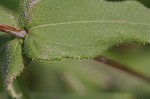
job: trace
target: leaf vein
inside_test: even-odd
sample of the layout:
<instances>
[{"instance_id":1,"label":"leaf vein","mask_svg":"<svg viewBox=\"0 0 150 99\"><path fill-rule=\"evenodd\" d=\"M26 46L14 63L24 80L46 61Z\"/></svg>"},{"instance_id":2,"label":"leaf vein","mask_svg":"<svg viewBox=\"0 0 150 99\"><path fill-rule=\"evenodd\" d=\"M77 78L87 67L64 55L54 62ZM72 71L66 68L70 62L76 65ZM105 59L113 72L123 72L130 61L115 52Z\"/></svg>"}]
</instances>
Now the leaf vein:
<instances>
[{"instance_id":1,"label":"leaf vein","mask_svg":"<svg viewBox=\"0 0 150 99\"><path fill-rule=\"evenodd\" d=\"M125 24L138 25L144 25L149 26L150 24L143 23L133 22L119 21L100 21L97 20L93 21L78 21L66 22L54 23L42 25L35 26L29 29L44 27L51 26L63 25L72 24L79 24L92 23L120 23Z\"/></svg>"}]
</instances>

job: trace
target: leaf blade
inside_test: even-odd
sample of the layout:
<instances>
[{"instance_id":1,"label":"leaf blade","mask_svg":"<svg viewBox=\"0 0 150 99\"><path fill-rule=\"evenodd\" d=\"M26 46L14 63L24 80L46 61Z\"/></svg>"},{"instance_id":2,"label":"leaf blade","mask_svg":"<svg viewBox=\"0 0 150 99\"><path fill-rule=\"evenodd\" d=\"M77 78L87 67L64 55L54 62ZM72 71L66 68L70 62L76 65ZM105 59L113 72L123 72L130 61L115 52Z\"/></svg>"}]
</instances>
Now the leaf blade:
<instances>
[{"instance_id":1,"label":"leaf blade","mask_svg":"<svg viewBox=\"0 0 150 99\"><path fill-rule=\"evenodd\" d=\"M15 27L17 27L17 23L15 15L17 13L15 13L9 9L0 5L0 15L1 13L0 20L0 24L5 24Z\"/></svg>"},{"instance_id":2,"label":"leaf blade","mask_svg":"<svg viewBox=\"0 0 150 99\"><path fill-rule=\"evenodd\" d=\"M19 39L15 39L13 40L8 43L7 44L6 48L4 49L3 64L2 68L3 74L4 83L7 90L10 91L11 95L13 95L12 92L13 94L12 89L13 91L12 87L14 79L23 71L24 67L24 65L22 53L22 41L19 40Z\"/></svg>"},{"instance_id":3,"label":"leaf blade","mask_svg":"<svg viewBox=\"0 0 150 99\"><path fill-rule=\"evenodd\" d=\"M1 5L0 6L0 16L1 14L0 19L0 24L5 24L9 25L13 27L16 27L17 29L17 22L15 16L16 13L15 13L9 9ZM7 42L11 41L11 40L15 38L13 37L12 37L9 35L3 32L0 32L0 55L1 53L0 57L0 61L1 59L3 55L2 56L3 52L2 51L5 47Z\"/></svg>"},{"instance_id":4,"label":"leaf blade","mask_svg":"<svg viewBox=\"0 0 150 99\"><path fill-rule=\"evenodd\" d=\"M114 3L101 0L95 0L95 3L91 0L79 0L75 1L71 0L66 1L58 0L44 0L31 9L29 13L31 17L31 19L27 26L29 33L25 39L25 44L24 51L30 58L42 60L58 60L66 58L82 59L93 58L101 54L106 50L112 46L116 45L120 43L125 43L138 42L149 43L150 38L149 27L150 27L149 14L150 10L141 4L136 1L129 1Z\"/></svg>"}]
</instances>

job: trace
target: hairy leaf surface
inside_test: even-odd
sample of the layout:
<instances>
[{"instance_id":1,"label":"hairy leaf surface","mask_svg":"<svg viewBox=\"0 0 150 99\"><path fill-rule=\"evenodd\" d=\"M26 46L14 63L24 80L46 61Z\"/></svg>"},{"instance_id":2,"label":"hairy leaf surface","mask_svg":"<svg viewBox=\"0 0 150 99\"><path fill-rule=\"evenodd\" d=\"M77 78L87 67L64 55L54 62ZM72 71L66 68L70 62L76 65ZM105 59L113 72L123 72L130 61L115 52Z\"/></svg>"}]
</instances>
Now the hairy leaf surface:
<instances>
[{"instance_id":1,"label":"hairy leaf surface","mask_svg":"<svg viewBox=\"0 0 150 99\"><path fill-rule=\"evenodd\" d=\"M5 24L15 27L17 27L17 22L14 16L14 13L10 10L2 6L0 6L0 24ZM5 43L6 43L14 38L10 36L5 33L1 32L0 33L0 54L1 52L5 47ZM1 59L2 54L0 57Z\"/></svg>"},{"instance_id":2,"label":"hairy leaf surface","mask_svg":"<svg viewBox=\"0 0 150 99\"><path fill-rule=\"evenodd\" d=\"M16 39L14 40L13 40L7 43L5 49L4 49L3 64L2 68L4 77L4 82L6 86L7 89L12 93L11 89L13 81L16 77L16 76L21 75L19 74L23 71L24 67L24 64L22 54L22 40Z\"/></svg>"},{"instance_id":3,"label":"hairy leaf surface","mask_svg":"<svg viewBox=\"0 0 150 99\"><path fill-rule=\"evenodd\" d=\"M30 20L26 27L29 32L25 39L25 43L24 50L26 54L30 57L35 59L46 60L53 60L67 58L73 58L77 59L92 58L99 55L110 47L118 44L119 43L134 42L138 42L149 43L150 39L150 9L135 0L131 0L122 2L110 2L103 0L45 0L36 0L40 1L34 5L28 11L28 15L29 14L27 19Z\"/></svg>"},{"instance_id":4,"label":"hairy leaf surface","mask_svg":"<svg viewBox=\"0 0 150 99\"><path fill-rule=\"evenodd\" d=\"M17 27L17 22L14 16L14 12L5 7L1 5L0 6L0 24L5 24L15 27Z\"/></svg>"},{"instance_id":5,"label":"hairy leaf surface","mask_svg":"<svg viewBox=\"0 0 150 99\"><path fill-rule=\"evenodd\" d=\"M11 36L3 32L0 32L0 61L2 65L1 67L2 73L3 78L5 86L12 96L16 98L16 94L13 92L16 91L12 88L13 86L13 81L16 77L16 76L20 75L20 72L23 71L24 66L23 62L22 51L22 40L19 40L19 39ZM18 28L17 23L15 16L17 16L16 13L15 13L7 8L0 5L0 24L3 25L8 25L13 27Z\"/></svg>"}]
</instances>

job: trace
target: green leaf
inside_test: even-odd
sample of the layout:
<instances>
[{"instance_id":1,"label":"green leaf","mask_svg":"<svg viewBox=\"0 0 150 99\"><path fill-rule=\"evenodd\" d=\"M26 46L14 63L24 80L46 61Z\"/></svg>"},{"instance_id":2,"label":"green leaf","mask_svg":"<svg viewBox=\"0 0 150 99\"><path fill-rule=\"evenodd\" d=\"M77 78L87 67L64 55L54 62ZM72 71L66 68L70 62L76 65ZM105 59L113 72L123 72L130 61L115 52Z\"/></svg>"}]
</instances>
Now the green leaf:
<instances>
[{"instance_id":1,"label":"green leaf","mask_svg":"<svg viewBox=\"0 0 150 99\"><path fill-rule=\"evenodd\" d=\"M29 20L26 26L29 32L25 39L24 51L29 57L33 59L48 60L53 60L67 58L81 59L88 58L92 58L97 56L101 54L110 47L122 43L128 43L135 42L150 43L150 10L145 6L139 2L135 0L126 1L122 2L110 2L103 0L45 0L41 1L39 0L35 0L40 2L37 2L28 10L28 14L26 18ZM33 3L31 2L25 4L31 5Z\"/></svg>"},{"instance_id":2,"label":"green leaf","mask_svg":"<svg viewBox=\"0 0 150 99\"><path fill-rule=\"evenodd\" d=\"M14 40L14 38L10 36L3 33L0 33L0 60L1 62L3 57L2 57L4 54L4 50L6 47L6 43L12 40L13 38Z\"/></svg>"},{"instance_id":3,"label":"green leaf","mask_svg":"<svg viewBox=\"0 0 150 99\"><path fill-rule=\"evenodd\" d=\"M6 47L4 51L3 62L2 70L3 72L4 83L7 90L11 92L10 93L13 97L17 97L17 96L15 92L13 86L13 81L23 70L24 69L24 65L22 53L22 40L19 39L15 39L11 41L6 44Z\"/></svg>"},{"instance_id":4,"label":"green leaf","mask_svg":"<svg viewBox=\"0 0 150 99\"><path fill-rule=\"evenodd\" d=\"M17 27L17 22L15 16L16 13L15 13L7 8L1 5L0 6L0 24L5 24L15 27Z\"/></svg>"},{"instance_id":5,"label":"green leaf","mask_svg":"<svg viewBox=\"0 0 150 99\"><path fill-rule=\"evenodd\" d=\"M22 40L17 39L17 38L15 39L11 36L5 33L1 32L0 33L0 60L2 64L1 69L2 67L2 74L4 82L4 84L8 92L9 90L10 94L11 95L13 95L11 96L16 98L14 99L19 99L16 97L20 97L19 94L16 93L15 88L13 88L14 84L13 83L14 79L23 71L24 65L22 53ZM0 7L0 24L9 25L13 27L14 27L18 28L17 23L15 16L17 16L17 14L5 7L1 6Z\"/></svg>"},{"instance_id":6,"label":"green leaf","mask_svg":"<svg viewBox=\"0 0 150 99\"><path fill-rule=\"evenodd\" d=\"M28 13L30 9L29 6L30 5L29 2L31 0L22 0L20 5L19 12L19 25L21 28L25 28L27 23L29 22L29 15L28 17L29 13Z\"/></svg>"},{"instance_id":7,"label":"green leaf","mask_svg":"<svg viewBox=\"0 0 150 99\"><path fill-rule=\"evenodd\" d=\"M5 24L15 27L17 27L17 22L15 16L14 18L15 14L15 13L7 8L0 5L0 24ZM3 54L3 52L1 52L5 47L5 44L11 40L14 39L14 38L9 35L5 34L7 33L0 32L0 58L1 60L2 56L1 54Z\"/></svg>"}]
</instances>

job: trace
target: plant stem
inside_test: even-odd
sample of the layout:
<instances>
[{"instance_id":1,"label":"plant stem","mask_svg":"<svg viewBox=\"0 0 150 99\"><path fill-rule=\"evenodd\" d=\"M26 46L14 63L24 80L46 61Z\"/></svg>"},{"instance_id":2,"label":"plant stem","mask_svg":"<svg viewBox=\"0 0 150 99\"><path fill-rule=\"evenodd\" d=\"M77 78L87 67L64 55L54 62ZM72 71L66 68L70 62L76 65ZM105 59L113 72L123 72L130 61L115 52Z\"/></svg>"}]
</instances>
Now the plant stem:
<instances>
[{"instance_id":1,"label":"plant stem","mask_svg":"<svg viewBox=\"0 0 150 99\"><path fill-rule=\"evenodd\" d=\"M135 71L130 68L129 68L126 66L111 59L107 58L103 56L100 56L93 59L104 64L108 65L109 66L117 69L125 72L137 77L143 80L148 82L149 84L150 82L150 78L142 74Z\"/></svg>"},{"instance_id":2,"label":"plant stem","mask_svg":"<svg viewBox=\"0 0 150 99\"><path fill-rule=\"evenodd\" d=\"M21 38L24 38L26 36L27 32L24 30L20 30L10 26L2 24L0 24L0 31L3 32L7 33L7 34Z\"/></svg>"}]
</instances>

